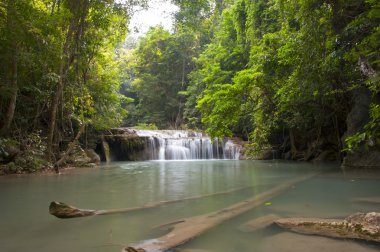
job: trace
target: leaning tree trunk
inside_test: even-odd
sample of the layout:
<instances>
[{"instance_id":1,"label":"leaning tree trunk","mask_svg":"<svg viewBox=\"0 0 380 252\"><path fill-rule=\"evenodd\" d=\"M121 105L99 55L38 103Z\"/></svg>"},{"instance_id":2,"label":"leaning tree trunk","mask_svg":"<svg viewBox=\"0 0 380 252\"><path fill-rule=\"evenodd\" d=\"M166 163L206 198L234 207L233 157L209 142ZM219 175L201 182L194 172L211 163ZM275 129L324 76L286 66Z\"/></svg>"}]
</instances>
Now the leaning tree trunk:
<instances>
[{"instance_id":1,"label":"leaning tree trunk","mask_svg":"<svg viewBox=\"0 0 380 252\"><path fill-rule=\"evenodd\" d=\"M77 142L84 131L85 129L85 125L83 122L77 134L73 140L74 141L70 142L67 149L60 159L54 164L54 168L57 173L59 173L59 168L66 160L69 155L74 149L76 145Z\"/></svg>"}]
</instances>

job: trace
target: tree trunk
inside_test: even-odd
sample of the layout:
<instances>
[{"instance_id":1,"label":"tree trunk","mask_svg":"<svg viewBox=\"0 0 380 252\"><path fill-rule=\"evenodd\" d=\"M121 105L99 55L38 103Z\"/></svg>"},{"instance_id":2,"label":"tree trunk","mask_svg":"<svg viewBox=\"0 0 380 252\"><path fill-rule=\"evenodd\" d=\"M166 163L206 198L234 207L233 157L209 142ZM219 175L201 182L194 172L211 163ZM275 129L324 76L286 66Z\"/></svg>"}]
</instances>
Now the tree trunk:
<instances>
[{"instance_id":1,"label":"tree trunk","mask_svg":"<svg viewBox=\"0 0 380 252\"><path fill-rule=\"evenodd\" d=\"M124 208L120 209L100 210L84 209L80 209L62 202L52 201L49 207L49 213L59 218L71 218L91 216L98 215L104 215L118 213L123 213L141 210L155 208L159 207L163 205L172 204L192 200L196 200L204 198L227 194L232 193L246 189L251 187L240 187L242 188L237 188L225 191L218 192L209 194L194 196L180 199L164 201L149 203L145 205L140 207Z\"/></svg>"},{"instance_id":2,"label":"tree trunk","mask_svg":"<svg viewBox=\"0 0 380 252\"><path fill-rule=\"evenodd\" d=\"M79 139L81 135L84 131L85 127L85 125L83 122L76 136L73 140L74 141L70 142L67 149L61 158L54 164L54 168L57 173L59 173L59 168L62 164L67 159L68 155L72 152L76 145L76 143Z\"/></svg>"},{"instance_id":3,"label":"tree trunk","mask_svg":"<svg viewBox=\"0 0 380 252\"><path fill-rule=\"evenodd\" d=\"M10 49L11 56L10 65L10 75L9 79L10 95L9 102L6 111L5 116L1 119L3 120L1 129L0 130L0 135L6 135L9 131L9 129L13 120L15 110L18 91L17 74L18 73L17 68L17 58L18 50L17 41L14 34L15 30L13 19L15 18L15 10L13 1L8 1L7 6L7 28L10 34L7 38L11 44Z\"/></svg>"},{"instance_id":4,"label":"tree trunk","mask_svg":"<svg viewBox=\"0 0 380 252\"><path fill-rule=\"evenodd\" d=\"M89 6L89 0L84 0L80 1L74 1L70 2L71 6L71 11L73 15L72 19L71 19L62 52L62 58L60 63L59 72L59 79L54 96L52 98L48 130L47 141L47 153L51 162L53 158L53 150L54 134L56 126L58 108L61 96L62 96L68 71L69 71L71 65L74 60L76 54L74 44L80 44L82 37L84 33L83 23L84 23L88 12ZM58 5L60 2L58 0Z\"/></svg>"},{"instance_id":5,"label":"tree trunk","mask_svg":"<svg viewBox=\"0 0 380 252\"><path fill-rule=\"evenodd\" d=\"M14 43L13 47L11 67L10 89L11 91L8 107L6 111L5 115L3 119L3 123L2 127L0 131L0 135L6 135L8 132L10 127L13 120L16 104L18 91L17 76L17 47Z\"/></svg>"},{"instance_id":6,"label":"tree trunk","mask_svg":"<svg viewBox=\"0 0 380 252\"><path fill-rule=\"evenodd\" d=\"M48 128L47 143L47 154L50 161L53 161L53 146L54 134L56 126L57 113L60 99L61 95L62 96L65 83L66 76L71 64L72 60L73 60L72 55L70 48L74 31L74 21L70 22L70 23L62 53L62 59L60 63L59 72L59 79L54 96L52 97L49 122Z\"/></svg>"},{"instance_id":7,"label":"tree trunk","mask_svg":"<svg viewBox=\"0 0 380 252\"><path fill-rule=\"evenodd\" d=\"M298 153L296 146L295 138L294 136L293 129L291 129L290 128L289 133L291 148L291 153L292 159L295 159L297 155L297 151Z\"/></svg>"}]
</instances>

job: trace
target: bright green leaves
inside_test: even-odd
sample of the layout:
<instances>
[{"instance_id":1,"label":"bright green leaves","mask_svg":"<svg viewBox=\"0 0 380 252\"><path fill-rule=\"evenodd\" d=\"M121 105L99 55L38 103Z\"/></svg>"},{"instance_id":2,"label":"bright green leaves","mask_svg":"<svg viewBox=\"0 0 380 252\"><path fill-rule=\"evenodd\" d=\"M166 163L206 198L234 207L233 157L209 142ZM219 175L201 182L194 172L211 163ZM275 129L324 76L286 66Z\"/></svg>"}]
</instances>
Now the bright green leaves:
<instances>
[{"instance_id":1,"label":"bright green leaves","mask_svg":"<svg viewBox=\"0 0 380 252\"><path fill-rule=\"evenodd\" d=\"M8 101L7 92L2 91L8 88L8 83L11 63L11 55L17 56L17 82L19 89L14 119L19 129L26 133L46 127L49 112L52 106L52 98L57 92L57 86L61 79L64 84L63 94L59 96L59 119L56 129L61 131L59 135L65 137L68 125L72 125L72 121L84 121L96 129L103 129L120 125L127 111L121 106L131 101L119 93L121 75L123 74L116 56L115 48L124 41L127 30L128 11L132 2L121 4L114 1L90 0L64 0L60 1L30 0L16 1L9 0L0 2L0 58L2 63L0 69L0 121L3 121L3 113ZM11 49L12 42L17 49L17 55ZM14 6L13 10L8 13L7 6ZM8 25L12 23L13 30ZM141 1L132 1L136 4Z\"/></svg>"},{"instance_id":2,"label":"bright green leaves","mask_svg":"<svg viewBox=\"0 0 380 252\"><path fill-rule=\"evenodd\" d=\"M347 146L345 150L353 152L359 149L364 146L365 150L366 149L372 148L380 145L380 104L371 104L370 111L370 120L364 127L363 131L358 132L350 136L345 139L346 146Z\"/></svg>"},{"instance_id":3,"label":"bright green leaves","mask_svg":"<svg viewBox=\"0 0 380 252\"><path fill-rule=\"evenodd\" d=\"M213 90L206 90L202 99L199 100L197 107L201 110L202 114L202 122L207 127L206 132L212 136L217 137L232 136L231 126L238 122L238 117L240 113L240 104L243 98L241 90L239 86L228 84L219 85L213 85Z\"/></svg>"},{"instance_id":4,"label":"bright green leaves","mask_svg":"<svg viewBox=\"0 0 380 252\"><path fill-rule=\"evenodd\" d=\"M337 127L336 121L340 125L344 125L350 104L350 91L355 87L366 84L374 94L379 90L379 78L376 74L364 82L358 71L357 63L360 55L365 56L368 61L368 69L377 72L380 62L378 58L379 16L378 3L374 1L337 1L331 2L280 0L274 1L260 0L248 1L240 0L234 2L221 13L215 28L214 37L197 60L198 69L190 74L191 84L188 89L188 99L187 106L192 124L195 120L196 110L190 107L198 100L196 108L200 110L202 120L207 132L214 136L245 134L251 142L251 150L254 154L266 148L278 130L296 130L304 139L297 140L304 143L320 137L324 134L332 134L324 129ZM339 138L335 144L340 148ZM376 111L376 103L371 110Z\"/></svg>"},{"instance_id":5,"label":"bright green leaves","mask_svg":"<svg viewBox=\"0 0 380 252\"><path fill-rule=\"evenodd\" d=\"M196 42L193 35L185 32L172 35L162 27L158 26L150 29L146 36L142 38L139 45L133 52L129 65L132 69L133 81L131 82L132 90L137 93L138 98L136 101L136 116L139 120L135 123L152 123L161 128L171 127L176 128L180 126L183 122L183 104L185 100L184 92L188 85L188 74L192 68L192 57L195 51L191 48L196 48Z\"/></svg>"}]
</instances>

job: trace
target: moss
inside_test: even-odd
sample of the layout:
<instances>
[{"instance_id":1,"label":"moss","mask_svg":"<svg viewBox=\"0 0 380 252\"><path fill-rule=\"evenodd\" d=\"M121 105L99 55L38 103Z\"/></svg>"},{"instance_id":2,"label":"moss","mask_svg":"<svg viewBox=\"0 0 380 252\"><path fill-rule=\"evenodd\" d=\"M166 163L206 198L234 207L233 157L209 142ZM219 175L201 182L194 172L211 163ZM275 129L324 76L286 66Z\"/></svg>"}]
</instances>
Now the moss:
<instances>
[{"instance_id":1,"label":"moss","mask_svg":"<svg viewBox=\"0 0 380 252\"><path fill-rule=\"evenodd\" d=\"M134 161L135 160L140 160L144 150L146 146L146 138L135 135L129 135L113 135L105 136L105 139L109 145L110 151L116 159L121 161L126 160Z\"/></svg>"}]
</instances>

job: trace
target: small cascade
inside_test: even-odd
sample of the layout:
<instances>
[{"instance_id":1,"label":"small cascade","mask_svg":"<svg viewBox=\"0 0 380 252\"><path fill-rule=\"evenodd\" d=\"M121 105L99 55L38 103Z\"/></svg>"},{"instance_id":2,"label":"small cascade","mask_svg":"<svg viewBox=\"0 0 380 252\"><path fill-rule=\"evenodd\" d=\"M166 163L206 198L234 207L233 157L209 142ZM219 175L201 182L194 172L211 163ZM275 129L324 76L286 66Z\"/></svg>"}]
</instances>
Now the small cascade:
<instances>
[{"instance_id":1,"label":"small cascade","mask_svg":"<svg viewBox=\"0 0 380 252\"><path fill-rule=\"evenodd\" d=\"M240 146L236 145L230 140L223 140L215 139L213 140L201 133L188 131L166 130L134 130L137 135L146 139L146 146L145 155L147 159L154 160L183 160L206 159L239 159L240 153Z\"/></svg>"}]
</instances>

